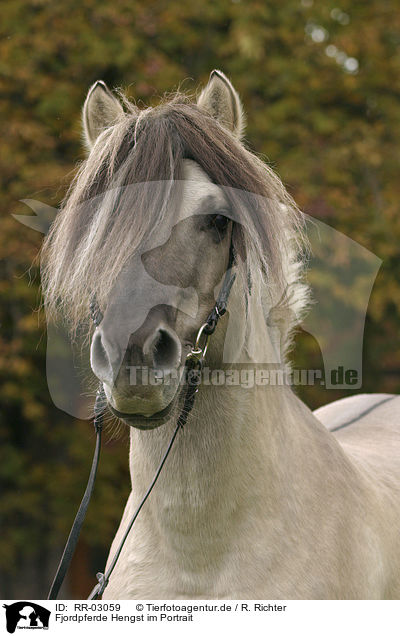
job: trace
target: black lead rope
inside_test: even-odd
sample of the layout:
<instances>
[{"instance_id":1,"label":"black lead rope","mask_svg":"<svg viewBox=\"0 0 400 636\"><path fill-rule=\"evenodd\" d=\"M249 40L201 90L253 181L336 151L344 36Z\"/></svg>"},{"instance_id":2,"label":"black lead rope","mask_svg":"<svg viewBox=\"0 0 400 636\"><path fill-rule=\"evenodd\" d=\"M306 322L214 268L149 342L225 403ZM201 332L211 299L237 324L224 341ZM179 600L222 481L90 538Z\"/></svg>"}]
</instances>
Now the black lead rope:
<instances>
[{"instance_id":1,"label":"black lead rope","mask_svg":"<svg viewBox=\"0 0 400 636\"><path fill-rule=\"evenodd\" d=\"M179 429L183 428L194 405L195 398L201 379L201 372L209 338L215 331L219 318L226 313L228 299L235 277L232 268L234 261L233 247L231 243L228 267L221 289L216 302L206 321L199 330L195 344L186 359L185 368L187 387L181 411L174 431L160 464L148 489L132 517L107 571L97 574L98 582L89 595L88 600L97 599L104 591L107 586L127 538L143 506L156 483L177 436ZM106 407L106 398L102 385L97 392L94 410L94 425L96 433L96 442L92 465L86 489L72 527L52 585L48 597L48 601L56 599L72 559L94 487L100 453L104 411ZM91 315L96 328L100 323L103 316L94 298L90 304ZM205 341L201 348L200 341L204 335Z\"/></svg>"},{"instance_id":2,"label":"black lead rope","mask_svg":"<svg viewBox=\"0 0 400 636\"><path fill-rule=\"evenodd\" d=\"M56 599L72 559L80 533L86 514L93 490L100 456L101 444L101 438L103 423L103 414L105 407L105 396L102 388L97 392L94 410L94 426L96 434L96 441L94 455L86 489L74 521L61 559L53 582L47 598L50 600Z\"/></svg>"}]
</instances>

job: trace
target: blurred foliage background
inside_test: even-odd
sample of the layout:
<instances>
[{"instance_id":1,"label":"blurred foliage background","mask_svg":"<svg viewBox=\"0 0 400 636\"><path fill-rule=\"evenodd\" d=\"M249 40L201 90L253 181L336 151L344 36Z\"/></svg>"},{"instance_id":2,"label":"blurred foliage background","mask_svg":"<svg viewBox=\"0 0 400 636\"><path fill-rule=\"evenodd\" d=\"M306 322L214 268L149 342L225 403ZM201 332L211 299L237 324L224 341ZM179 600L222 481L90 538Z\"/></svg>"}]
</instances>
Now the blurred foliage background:
<instances>
[{"instance_id":1,"label":"blurred foliage background","mask_svg":"<svg viewBox=\"0 0 400 636\"><path fill-rule=\"evenodd\" d=\"M20 224L10 215L30 213L20 200L29 197L58 206L78 160L84 158L80 129L80 110L89 86L99 78L113 87L122 86L141 104L156 103L157 96L180 86L193 91L218 67L230 77L241 96L248 116L247 140L276 169L302 209L359 242L383 260L370 300L365 333L363 391L398 392L400 388L400 281L399 146L397 141L400 127L400 14L396 0L202 0L147 0L70 0L62 3L49 0L14 0L2 3L0 33L1 138L0 143L1 207L0 275L0 391L1 479L0 594L4 598L44 598L87 479L94 437L90 423L74 420L53 407L46 385L44 317L41 312L37 257L43 235ZM102 568L129 489L127 434L105 443L98 482L73 567L63 594L67 597L83 597L95 582L92 574ZM294 364L316 369L322 365L317 343L305 333L298 335ZM309 386L299 392L312 408L347 394Z\"/></svg>"}]
</instances>

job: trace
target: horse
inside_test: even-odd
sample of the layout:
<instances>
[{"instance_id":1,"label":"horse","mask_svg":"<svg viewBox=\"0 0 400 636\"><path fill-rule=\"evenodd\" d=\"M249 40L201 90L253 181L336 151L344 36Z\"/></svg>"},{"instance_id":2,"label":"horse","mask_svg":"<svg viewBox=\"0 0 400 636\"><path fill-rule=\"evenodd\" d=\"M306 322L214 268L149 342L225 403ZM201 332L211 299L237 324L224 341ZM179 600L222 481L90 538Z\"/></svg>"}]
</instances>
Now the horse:
<instances>
[{"instance_id":1,"label":"horse","mask_svg":"<svg viewBox=\"0 0 400 636\"><path fill-rule=\"evenodd\" d=\"M184 361L213 306L228 268L235 276L225 312L209 342L205 359L211 381L200 382L194 404L157 483L127 539L103 597L107 599L390 599L400 598L400 396L365 393L342 399L312 412L296 395L289 383L269 381L265 373L252 385L234 381L244 371L257 373L263 361L269 369L286 373L294 328L310 301L304 273L307 254L303 215L275 172L244 145L245 115L237 92L224 73L215 69L197 98L178 91L151 108L140 109L120 91L118 96L100 80L91 87L83 107L83 132L88 154L78 171L43 246L42 285L48 314L67 322L72 335L85 332L93 374L103 387L109 411L130 428L130 469L132 489L110 551L109 564L133 514L156 470L182 407ZM103 319L91 326L89 303L95 297ZM276 312L283 355L277 352L271 332Z\"/></svg>"}]
</instances>

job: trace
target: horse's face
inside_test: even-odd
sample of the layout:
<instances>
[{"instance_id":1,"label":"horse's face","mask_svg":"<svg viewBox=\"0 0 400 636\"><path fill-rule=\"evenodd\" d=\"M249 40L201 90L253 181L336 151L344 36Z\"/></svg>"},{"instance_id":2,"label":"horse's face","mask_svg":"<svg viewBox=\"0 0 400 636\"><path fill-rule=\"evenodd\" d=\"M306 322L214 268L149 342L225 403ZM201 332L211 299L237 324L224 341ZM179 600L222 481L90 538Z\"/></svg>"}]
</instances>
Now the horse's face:
<instances>
[{"instance_id":1,"label":"horse's face","mask_svg":"<svg viewBox=\"0 0 400 636\"><path fill-rule=\"evenodd\" d=\"M164 423L178 401L186 356L195 342L197 333L215 304L216 294L228 266L232 229L228 204L222 189L213 183L194 160L182 159L182 179L178 185L179 194L169 206L162 227L155 226L150 237L140 246L119 275L103 310L103 319L94 334L91 345L91 365L93 371L103 384L110 409L119 417L135 427L152 428ZM216 119L237 138L241 135L243 124L242 110L239 98L228 79L218 71L213 71L208 84L199 97L198 107ZM102 82L98 82L90 90L82 112L87 145L91 148L102 131L115 121L125 117L120 104ZM138 116L134 134L140 136L140 118ZM156 187L152 181L142 187Z\"/></svg>"},{"instance_id":2,"label":"horse's face","mask_svg":"<svg viewBox=\"0 0 400 636\"><path fill-rule=\"evenodd\" d=\"M104 310L104 316L93 337L91 347L91 365L95 375L102 381L110 409L129 424L143 428L151 428L162 424L171 412L178 396L186 356L194 342L198 331L215 304L216 293L226 271L229 259L232 225L228 203L221 188L212 183L195 162L185 159L178 208L170 211L170 227L155 231L150 248L148 244L134 256L117 280Z\"/></svg>"}]
</instances>

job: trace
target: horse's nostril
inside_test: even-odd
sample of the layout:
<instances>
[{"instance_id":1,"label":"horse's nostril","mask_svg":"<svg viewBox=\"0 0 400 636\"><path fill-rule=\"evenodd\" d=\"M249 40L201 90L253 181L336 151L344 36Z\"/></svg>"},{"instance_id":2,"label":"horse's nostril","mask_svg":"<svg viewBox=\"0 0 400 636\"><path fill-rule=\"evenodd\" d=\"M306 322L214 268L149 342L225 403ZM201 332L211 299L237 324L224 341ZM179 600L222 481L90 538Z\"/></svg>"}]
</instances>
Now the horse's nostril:
<instances>
[{"instance_id":1,"label":"horse's nostril","mask_svg":"<svg viewBox=\"0 0 400 636\"><path fill-rule=\"evenodd\" d=\"M153 359L154 367L158 369L169 369L177 366L180 359L180 348L179 341L167 331L163 329L159 329L158 336L153 345Z\"/></svg>"},{"instance_id":2,"label":"horse's nostril","mask_svg":"<svg viewBox=\"0 0 400 636\"><path fill-rule=\"evenodd\" d=\"M91 357L91 367L96 376L103 382L112 382L113 375L111 363L103 342L102 334L98 331L94 336L92 341L90 359Z\"/></svg>"}]
</instances>

